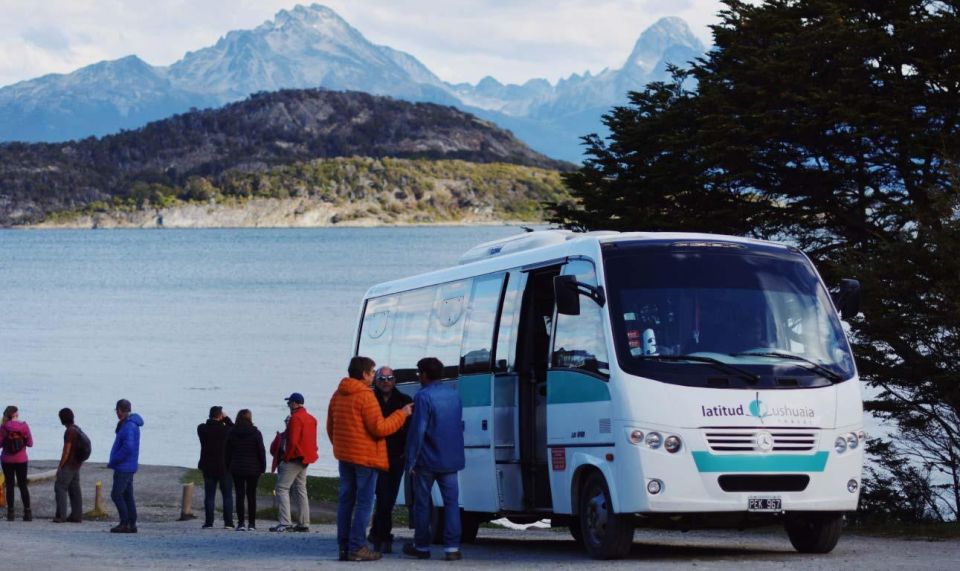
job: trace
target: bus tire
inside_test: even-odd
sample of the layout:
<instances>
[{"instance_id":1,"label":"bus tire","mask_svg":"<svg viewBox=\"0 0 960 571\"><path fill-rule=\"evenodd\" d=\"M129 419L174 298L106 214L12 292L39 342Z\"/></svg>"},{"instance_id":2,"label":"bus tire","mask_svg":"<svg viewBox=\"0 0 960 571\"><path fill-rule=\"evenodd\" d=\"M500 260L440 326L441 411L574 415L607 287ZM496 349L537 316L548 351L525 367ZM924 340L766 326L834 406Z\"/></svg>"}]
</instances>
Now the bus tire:
<instances>
[{"instance_id":1,"label":"bus tire","mask_svg":"<svg viewBox=\"0 0 960 571\"><path fill-rule=\"evenodd\" d=\"M583 545L583 536L581 524L579 517L576 517L569 522L568 527L570 533L574 540L579 544Z\"/></svg>"},{"instance_id":2,"label":"bus tire","mask_svg":"<svg viewBox=\"0 0 960 571\"><path fill-rule=\"evenodd\" d=\"M609 491L604 478L598 471L588 475L580 496L579 525L582 537L581 542L588 553L596 559L618 559L628 555L632 544L634 533L634 525L631 515L614 513Z\"/></svg>"},{"instance_id":3,"label":"bus tire","mask_svg":"<svg viewBox=\"0 0 960 571\"><path fill-rule=\"evenodd\" d=\"M791 543L798 552L823 554L832 551L838 543L841 534L842 524L842 513L836 512L808 512L804 513L787 514L784 524Z\"/></svg>"}]
</instances>

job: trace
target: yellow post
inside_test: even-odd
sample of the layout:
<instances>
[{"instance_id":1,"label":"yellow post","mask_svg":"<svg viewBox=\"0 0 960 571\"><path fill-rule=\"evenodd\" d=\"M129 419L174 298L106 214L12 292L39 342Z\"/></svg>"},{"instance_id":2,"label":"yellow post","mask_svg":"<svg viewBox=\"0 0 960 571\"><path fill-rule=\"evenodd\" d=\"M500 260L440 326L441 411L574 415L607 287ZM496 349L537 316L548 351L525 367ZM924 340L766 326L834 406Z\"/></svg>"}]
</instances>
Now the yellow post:
<instances>
[{"instance_id":1,"label":"yellow post","mask_svg":"<svg viewBox=\"0 0 960 571\"><path fill-rule=\"evenodd\" d=\"M196 516L193 515L192 510L193 483L184 483L182 490L182 507L179 521L194 519Z\"/></svg>"},{"instance_id":2,"label":"yellow post","mask_svg":"<svg viewBox=\"0 0 960 571\"><path fill-rule=\"evenodd\" d=\"M5 477L0 473L0 507L6 507L5 484Z\"/></svg>"},{"instance_id":3,"label":"yellow post","mask_svg":"<svg viewBox=\"0 0 960 571\"><path fill-rule=\"evenodd\" d=\"M102 488L102 482L98 480L96 483L95 494L94 509L86 515L96 518L103 518L107 515L103 507Z\"/></svg>"}]
</instances>

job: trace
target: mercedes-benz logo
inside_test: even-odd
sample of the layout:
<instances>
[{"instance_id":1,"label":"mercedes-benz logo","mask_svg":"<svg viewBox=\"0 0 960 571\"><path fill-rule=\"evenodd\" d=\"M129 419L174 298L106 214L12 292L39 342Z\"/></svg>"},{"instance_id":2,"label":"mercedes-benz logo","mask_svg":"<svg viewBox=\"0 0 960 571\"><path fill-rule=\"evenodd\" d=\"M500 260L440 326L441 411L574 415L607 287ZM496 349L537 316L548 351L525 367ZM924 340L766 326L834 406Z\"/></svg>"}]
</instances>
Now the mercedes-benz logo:
<instances>
[{"instance_id":1,"label":"mercedes-benz logo","mask_svg":"<svg viewBox=\"0 0 960 571\"><path fill-rule=\"evenodd\" d=\"M756 434L755 439L757 449L763 452L768 452L772 450L774 445L774 439L772 433L765 431L761 431Z\"/></svg>"}]
</instances>

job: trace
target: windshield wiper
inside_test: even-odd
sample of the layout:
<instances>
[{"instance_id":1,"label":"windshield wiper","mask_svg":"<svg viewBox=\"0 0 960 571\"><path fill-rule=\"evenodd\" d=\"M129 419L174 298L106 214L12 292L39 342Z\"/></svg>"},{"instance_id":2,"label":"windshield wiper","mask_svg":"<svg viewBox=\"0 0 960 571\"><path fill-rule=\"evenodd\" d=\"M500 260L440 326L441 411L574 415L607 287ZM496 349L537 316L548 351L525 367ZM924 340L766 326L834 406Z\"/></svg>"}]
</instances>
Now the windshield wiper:
<instances>
[{"instance_id":1,"label":"windshield wiper","mask_svg":"<svg viewBox=\"0 0 960 571\"><path fill-rule=\"evenodd\" d=\"M760 380L759 376L739 367L724 362L715 358L692 355L643 355L637 358L641 360L672 361L687 361L703 363L711 365L720 370L731 373L740 378L744 379L751 384L757 384Z\"/></svg>"},{"instance_id":2,"label":"windshield wiper","mask_svg":"<svg viewBox=\"0 0 960 571\"><path fill-rule=\"evenodd\" d=\"M811 366L814 370L835 383L843 381L844 377L828 368L814 361L802 356L787 352L773 351L751 351L747 352L732 353L731 356L737 357L742 356L752 356L775 357L802 362Z\"/></svg>"}]
</instances>

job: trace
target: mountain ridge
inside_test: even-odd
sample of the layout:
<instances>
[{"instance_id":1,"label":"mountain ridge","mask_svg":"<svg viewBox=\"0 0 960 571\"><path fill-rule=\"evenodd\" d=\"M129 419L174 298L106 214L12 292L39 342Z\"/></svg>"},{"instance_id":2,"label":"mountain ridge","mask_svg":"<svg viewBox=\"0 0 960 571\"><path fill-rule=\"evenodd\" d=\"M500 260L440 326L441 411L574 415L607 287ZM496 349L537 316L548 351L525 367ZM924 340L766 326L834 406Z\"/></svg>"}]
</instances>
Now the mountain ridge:
<instances>
[{"instance_id":1,"label":"mountain ridge","mask_svg":"<svg viewBox=\"0 0 960 571\"><path fill-rule=\"evenodd\" d=\"M183 58L166 67L152 66L135 55L94 64L67 74L52 74L0 87L0 141L56 142L111 134L194 108L218 107L257 92L318 87L365 92L413 101L452 105L518 130L516 134L547 155L568 160L580 160L579 137L593 131L604 132L599 116L613 105L625 103L628 90L641 88L647 81L664 78L662 57L651 65L658 53L671 53L672 63L681 64L703 52L703 46L680 18L665 18L644 30L622 68L572 75L554 84L537 77L518 85L483 80L476 85L445 83L411 54L372 43L333 10L319 4L280 10L275 17L252 29L227 31L214 45L186 52Z\"/></svg>"}]
</instances>

